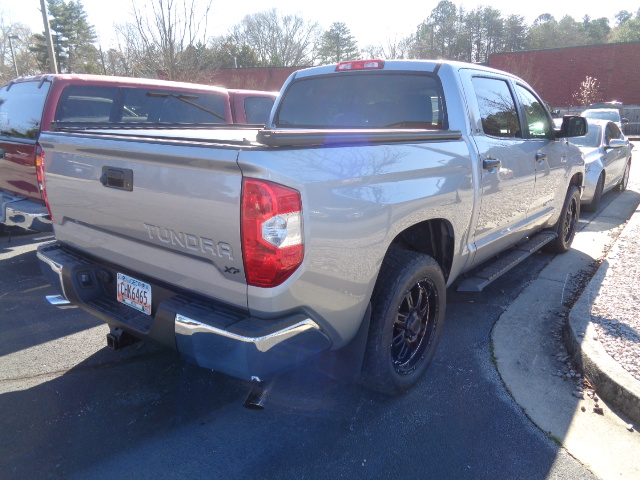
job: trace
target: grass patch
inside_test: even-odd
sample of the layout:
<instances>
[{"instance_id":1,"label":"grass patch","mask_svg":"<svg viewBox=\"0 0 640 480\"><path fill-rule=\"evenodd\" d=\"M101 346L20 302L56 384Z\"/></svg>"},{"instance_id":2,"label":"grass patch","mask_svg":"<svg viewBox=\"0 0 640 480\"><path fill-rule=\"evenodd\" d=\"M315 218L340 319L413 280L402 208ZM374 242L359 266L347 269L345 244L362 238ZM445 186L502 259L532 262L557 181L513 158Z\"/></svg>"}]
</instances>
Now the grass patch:
<instances>
[{"instance_id":1,"label":"grass patch","mask_svg":"<svg viewBox=\"0 0 640 480\"><path fill-rule=\"evenodd\" d=\"M492 341L491 341L489 346L491 358L494 365L496 369L498 369L497 358L495 355L494 349L494 345Z\"/></svg>"},{"instance_id":2,"label":"grass patch","mask_svg":"<svg viewBox=\"0 0 640 480\"><path fill-rule=\"evenodd\" d=\"M548 438L559 446L561 447L562 445L562 441L553 435L549 433L548 436Z\"/></svg>"}]
</instances>

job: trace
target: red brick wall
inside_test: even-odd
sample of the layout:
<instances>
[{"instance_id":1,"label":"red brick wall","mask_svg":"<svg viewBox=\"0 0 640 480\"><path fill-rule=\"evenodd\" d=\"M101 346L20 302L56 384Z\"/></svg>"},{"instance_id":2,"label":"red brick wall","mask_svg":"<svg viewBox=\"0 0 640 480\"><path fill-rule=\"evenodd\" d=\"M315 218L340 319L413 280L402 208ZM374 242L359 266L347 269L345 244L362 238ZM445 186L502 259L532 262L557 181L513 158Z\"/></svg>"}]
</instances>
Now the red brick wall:
<instances>
[{"instance_id":1,"label":"red brick wall","mask_svg":"<svg viewBox=\"0 0 640 480\"><path fill-rule=\"evenodd\" d=\"M589 76L597 79L602 90L602 101L616 100L628 105L640 105L640 42L598 45L497 54L491 55L488 62L491 67L510 72L519 76L529 83L547 103L554 107L576 106L572 97L579 89L582 82Z\"/></svg>"}]
</instances>

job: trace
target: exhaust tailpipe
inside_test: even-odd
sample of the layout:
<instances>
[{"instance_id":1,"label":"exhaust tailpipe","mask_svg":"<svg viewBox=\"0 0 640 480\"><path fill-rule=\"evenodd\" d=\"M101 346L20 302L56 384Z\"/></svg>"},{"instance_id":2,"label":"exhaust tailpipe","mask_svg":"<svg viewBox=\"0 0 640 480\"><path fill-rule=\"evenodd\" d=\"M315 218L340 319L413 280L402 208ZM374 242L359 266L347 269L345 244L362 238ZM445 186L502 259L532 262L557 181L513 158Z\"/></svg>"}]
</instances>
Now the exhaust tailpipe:
<instances>
[{"instance_id":1,"label":"exhaust tailpipe","mask_svg":"<svg viewBox=\"0 0 640 480\"><path fill-rule=\"evenodd\" d=\"M251 389L248 394L242 406L251 410L257 410L259 411L264 410L264 406L267 398L269 383L261 381L257 379L253 379L251 383Z\"/></svg>"}]
</instances>

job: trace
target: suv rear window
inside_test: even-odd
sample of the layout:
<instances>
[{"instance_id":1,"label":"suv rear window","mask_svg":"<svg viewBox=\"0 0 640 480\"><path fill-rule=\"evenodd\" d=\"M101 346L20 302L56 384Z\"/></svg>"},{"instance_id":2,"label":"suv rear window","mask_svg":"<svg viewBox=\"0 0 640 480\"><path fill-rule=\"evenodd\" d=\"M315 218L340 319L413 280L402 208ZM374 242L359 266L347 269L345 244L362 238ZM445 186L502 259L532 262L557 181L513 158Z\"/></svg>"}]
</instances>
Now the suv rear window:
<instances>
[{"instance_id":1,"label":"suv rear window","mask_svg":"<svg viewBox=\"0 0 640 480\"><path fill-rule=\"evenodd\" d=\"M268 122L272 107L275 99L266 97L247 97L244 101L244 105L246 116L246 120L248 124L266 124Z\"/></svg>"},{"instance_id":2,"label":"suv rear window","mask_svg":"<svg viewBox=\"0 0 640 480\"><path fill-rule=\"evenodd\" d=\"M36 139L39 133L41 125L41 120L45 103L50 86L49 82L39 82L33 81L11 84L0 88L0 135L16 138L31 139Z\"/></svg>"},{"instance_id":3,"label":"suv rear window","mask_svg":"<svg viewBox=\"0 0 640 480\"><path fill-rule=\"evenodd\" d=\"M619 112L615 111L591 110L585 110L581 115L586 118L598 119L602 119L614 122L620 122L621 118Z\"/></svg>"},{"instance_id":4,"label":"suv rear window","mask_svg":"<svg viewBox=\"0 0 640 480\"><path fill-rule=\"evenodd\" d=\"M445 124L444 104L441 86L437 77L428 74L369 73L339 74L298 80L290 85L284 96L275 120L278 127L334 128L410 128L443 129Z\"/></svg>"},{"instance_id":5,"label":"suv rear window","mask_svg":"<svg viewBox=\"0 0 640 480\"><path fill-rule=\"evenodd\" d=\"M214 93L207 93L150 89L142 87L134 88L72 85L65 89L56 110L56 121L65 122L86 122L91 123L120 122L143 123L226 123L225 96Z\"/></svg>"}]
</instances>

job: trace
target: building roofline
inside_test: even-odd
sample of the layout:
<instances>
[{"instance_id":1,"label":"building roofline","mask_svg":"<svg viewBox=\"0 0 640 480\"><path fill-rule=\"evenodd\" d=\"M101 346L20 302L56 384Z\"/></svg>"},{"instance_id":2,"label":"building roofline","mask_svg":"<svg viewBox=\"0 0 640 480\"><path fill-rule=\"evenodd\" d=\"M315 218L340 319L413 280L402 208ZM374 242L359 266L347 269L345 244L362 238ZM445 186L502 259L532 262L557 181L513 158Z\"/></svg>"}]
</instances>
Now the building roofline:
<instances>
[{"instance_id":1,"label":"building roofline","mask_svg":"<svg viewBox=\"0 0 640 480\"><path fill-rule=\"evenodd\" d=\"M495 53L490 54L489 56L496 56L514 54L518 54L534 52L553 51L575 49L582 49L592 47L615 46L620 45L637 44L640 48L640 41L633 42L627 42L605 43L582 45L571 46L565 47L560 47L539 49L525 50L505 52Z\"/></svg>"}]
</instances>

